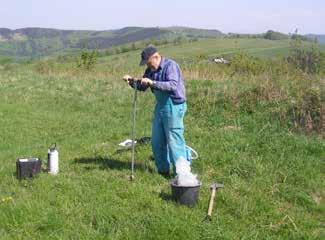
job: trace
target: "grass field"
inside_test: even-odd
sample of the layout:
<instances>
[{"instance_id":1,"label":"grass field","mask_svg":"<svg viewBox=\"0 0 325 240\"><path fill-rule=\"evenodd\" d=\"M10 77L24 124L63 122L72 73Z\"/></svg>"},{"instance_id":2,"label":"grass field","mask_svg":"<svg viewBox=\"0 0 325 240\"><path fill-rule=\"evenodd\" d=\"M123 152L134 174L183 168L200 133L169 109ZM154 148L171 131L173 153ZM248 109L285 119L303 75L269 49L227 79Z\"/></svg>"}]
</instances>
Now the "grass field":
<instances>
[{"instance_id":1,"label":"grass field","mask_svg":"<svg viewBox=\"0 0 325 240\"><path fill-rule=\"evenodd\" d=\"M193 162L193 172L198 174L202 184L199 201L196 207L191 209L178 205L172 201L169 182L157 174L151 156L150 145L138 147L136 154L136 179L133 183L128 180L130 172L130 152L116 153L118 143L130 137L131 123L132 92L119 77L124 73L139 74L144 70L138 67L138 51L100 59L95 72L71 71L72 63L58 63L46 73L38 73L37 63L18 65L0 71L0 239L296 239L324 239L324 199L325 191L324 176L325 142L318 134L308 136L291 130L290 124L283 124L273 112L282 105L271 101L257 101L252 110L247 110L244 94L254 88L251 78L224 76L221 81L205 79L186 81L188 101L188 110L185 120L186 142L198 151L200 158ZM245 47L250 53L274 56L285 51L288 43L284 42L245 40L236 44L231 42L226 45L209 40L200 46L200 42L163 48L161 52L176 59L189 58L200 54L213 55ZM60 157L60 174L54 177L42 172L36 179L19 181L15 177L15 162L18 156L40 156L45 167L48 146L55 142L59 145ZM137 137L150 136L152 112L154 100L150 92L140 93L137 123ZM214 182L224 182L225 188L218 193L212 221L204 221L210 193L209 185ZM240 107L235 107L227 99L228 95L235 94L236 89Z\"/></svg>"}]
</instances>

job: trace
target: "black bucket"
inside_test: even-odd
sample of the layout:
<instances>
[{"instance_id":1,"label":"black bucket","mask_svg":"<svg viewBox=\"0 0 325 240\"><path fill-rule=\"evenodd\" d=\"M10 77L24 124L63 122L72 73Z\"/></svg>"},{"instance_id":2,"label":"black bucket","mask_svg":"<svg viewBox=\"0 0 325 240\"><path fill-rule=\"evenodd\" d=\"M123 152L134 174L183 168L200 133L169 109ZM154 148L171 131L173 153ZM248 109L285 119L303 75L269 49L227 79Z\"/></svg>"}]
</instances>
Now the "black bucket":
<instances>
[{"instance_id":1,"label":"black bucket","mask_svg":"<svg viewBox=\"0 0 325 240\"><path fill-rule=\"evenodd\" d=\"M173 200L174 200L180 204L185 205L189 207L193 207L197 202L199 197L199 192L201 184L201 183L195 186L179 186L177 185L173 182L171 182L172 196Z\"/></svg>"}]
</instances>

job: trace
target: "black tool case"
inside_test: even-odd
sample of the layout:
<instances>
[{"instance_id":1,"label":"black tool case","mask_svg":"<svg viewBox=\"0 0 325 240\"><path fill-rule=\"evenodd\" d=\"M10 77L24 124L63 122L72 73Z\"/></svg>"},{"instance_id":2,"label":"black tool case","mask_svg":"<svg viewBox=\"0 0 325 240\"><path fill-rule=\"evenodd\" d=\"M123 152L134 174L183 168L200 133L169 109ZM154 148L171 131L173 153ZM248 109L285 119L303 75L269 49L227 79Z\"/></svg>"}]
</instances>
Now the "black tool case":
<instances>
[{"instance_id":1,"label":"black tool case","mask_svg":"<svg viewBox=\"0 0 325 240\"><path fill-rule=\"evenodd\" d=\"M18 158L16 162L16 168L17 178L21 180L22 179L27 178L31 178L37 175L41 170L42 161L38 158Z\"/></svg>"}]
</instances>

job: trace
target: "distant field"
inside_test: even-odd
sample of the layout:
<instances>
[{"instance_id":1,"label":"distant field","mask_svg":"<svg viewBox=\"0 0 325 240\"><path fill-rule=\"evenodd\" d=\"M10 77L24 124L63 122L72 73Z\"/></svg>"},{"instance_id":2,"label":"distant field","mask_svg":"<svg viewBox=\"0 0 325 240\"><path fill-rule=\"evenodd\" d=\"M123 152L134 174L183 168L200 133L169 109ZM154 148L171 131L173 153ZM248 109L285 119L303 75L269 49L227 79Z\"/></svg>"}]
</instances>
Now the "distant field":
<instances>
[{"instance_id":1,"label":"distant field","mask_svg":"<svg viewBox=\"0 0 325 240\"><path fill-rule=\"evenodd\" d=\"M188 59L195 59L200 56L204 58L209 58L221 56L228 57L242 51L246 52L254 56L265 58L269 58L287 55L289 50L289 41L285 40L274 41L259 39L209 39L205 40L202 40L195 42L176 45L171 44L164 46L157 46L162 55L170 57L177 60ZM131 51L126 53L99 58L99 62L104 63L115 64L111 62L122 61L127 60L125 64L129 66L136 66L139 60L140 52L139 50L137 51Z\"/></svg>"},{"instance_id":2,"label":"distant field","mask_svg":"<svg viewBox=\"0 0 325 240\"><path fill-rule=\"evenodd\" d=\"M215 39L213 40L203 40L198 42L190 43L179 46L164 48L161 49L162 53L178 58L185 56L193 57L199 54L208 56L229 55L233 54L239 51L246 51L253 55L258 54L264 57L274 56L279 53L283 55L284 51L282 50L288 48L290 42L286 41L272 41L260 39Z\"/></svg>"},{"instance_id":3,"label":"distant field","mask_svg":"<svg viewBox=\"0 0 325 240\"><path fill-rule=\"evenodd\" d=\"M289 54L290 42L289 40L279 40L275 41L260 39L208 39L206 40L201 40L196 42L180 44L182 45L175 45L170 44L165 46L158 46L159 51L165 56L171 57L177 60L188 59L193 59L200 56L204 58L220 57L221 56L228 58L241 51L246 52L251 55L262 58L275 58L281 56L286 56ZM139 59L140 51L132 51L126 53L100 58L100 62L115 60L119 58L123 59L124 56L127 56L127 65L136 65ZM325 52L325 45L320 45L320 50Z\"/></svg>"}]
</instances>

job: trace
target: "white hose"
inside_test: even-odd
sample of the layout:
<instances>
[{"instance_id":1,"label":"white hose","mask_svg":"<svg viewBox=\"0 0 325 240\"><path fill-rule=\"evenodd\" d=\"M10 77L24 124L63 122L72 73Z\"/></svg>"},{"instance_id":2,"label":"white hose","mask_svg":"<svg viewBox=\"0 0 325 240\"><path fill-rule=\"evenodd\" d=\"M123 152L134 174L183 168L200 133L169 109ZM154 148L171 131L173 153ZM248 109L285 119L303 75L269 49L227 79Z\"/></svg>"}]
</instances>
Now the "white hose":
<instances>
[{"instance_id":1,"label":"white hose","mask_svg":"<svg viewBox=\"0 0 325 240\"><path fill-rule=\"evenodd\" d=\"M190 150L191 152L191 159L189 160L194 160L198 158L199 155L198 154L194 149L187 145L186 144L186 148Z\"/></svg>"}]
</instances>

